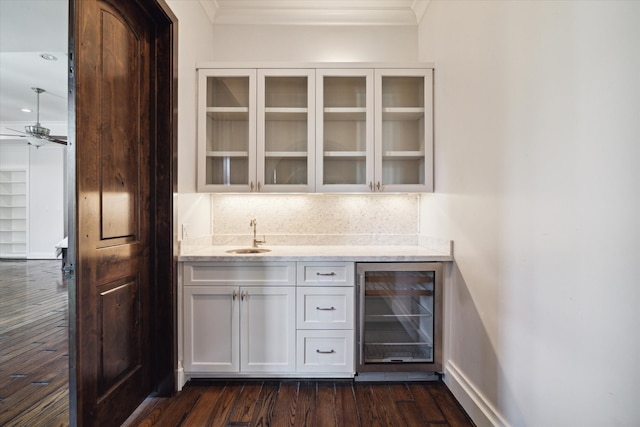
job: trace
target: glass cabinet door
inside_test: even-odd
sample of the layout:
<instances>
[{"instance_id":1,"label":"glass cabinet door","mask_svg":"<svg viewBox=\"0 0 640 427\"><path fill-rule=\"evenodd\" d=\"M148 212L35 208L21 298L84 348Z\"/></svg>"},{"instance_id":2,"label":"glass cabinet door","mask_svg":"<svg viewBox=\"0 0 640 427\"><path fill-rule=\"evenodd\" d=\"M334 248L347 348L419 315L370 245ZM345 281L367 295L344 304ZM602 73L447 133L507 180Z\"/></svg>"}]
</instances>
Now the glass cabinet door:
<instances>
[{"instance_id":1,"label":"glass cabinet door","mask_svg":"<svg viewBox=\"0 0 640 427\"><path fill-rule=\"evenodd\" d=\"M434 272L387 272L365 272L364 307L364 362L433 362L433 314Z\"/></svg>"},{"instance_id":2,"label":"glass cabinet door","mask_svg":"<svg viewBox=\"0 0 640 427\"><path fill-rule=\"evenodd\" d=\"M258 116L257 149L257 191L266 192L271 191L284 192L289 191L310 192L314 191L314 172L315 158L314 145L315 91L314 70L279 70L258 70Z\"/></svg>"},{"instance_id":3,"label":"glass cabinet door","mask_svg":"<svg viewBox=\"0 0 640 427\"><path fill-rule=\"evenodd\" d=\"M316 78L318 102L316 125L317 162L316 185L318 191L371 191L373 184L373 70L350 69L346 70L317 70Z\"/></svg>"},{"instance_id":4,"label":"glass cabinet door","mask_svg":"<svg viewBox=\"0 0 640 427\"><path fill-rule=\"evenodd\" d=\"M252 191L256 187L255 166L255 70L199 70L198 157L198 191Z\"/></svg>"},{"instance_id":5,"label":"glass cabinet door","mask_svg":"<svg viewBox=\"0 0 640 427\"><path fill-rule=\"evenodd\" d=\"M388 70L376 70L376 128L375 153L376 163L376 191L433 191L433 182L432 153L433 149L432 102L432 69Z\"/></svg>"}]
</instances>

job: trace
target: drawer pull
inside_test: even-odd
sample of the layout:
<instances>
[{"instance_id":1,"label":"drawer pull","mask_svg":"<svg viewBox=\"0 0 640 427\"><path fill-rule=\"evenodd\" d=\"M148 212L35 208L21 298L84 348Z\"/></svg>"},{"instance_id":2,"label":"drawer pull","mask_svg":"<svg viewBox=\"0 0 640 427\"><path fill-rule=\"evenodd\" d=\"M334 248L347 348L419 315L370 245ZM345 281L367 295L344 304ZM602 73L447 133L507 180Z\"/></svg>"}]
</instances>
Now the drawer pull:
<instances>
[{"instance_id":1,"label":"drawer pull","mask_svg":"<svg viewBox=\"0 0 640 427\"><path fill-rule=\"evenodd\" d=\"M333 307L316 307L317 310L326 311L332 311L336 310L336 308L332 306Z\"/></svg>"},{"instance_id":2,"label":"drawer pull","mask_svg":"<svg viewBox=\"0 0 640 427\"><path fill-rule=\"evenodd\" d=\"M325 273L317 272L316 275L319 276L335 276L336 274L335 272Z\"/></svg>"},{"instance_id":3,"label":"drawer pull","mask_svg":"<svg viewBox=\"0 0 640 427\"><path fill-rule=\"evenodd\" d=\"M335 350L324 351L317 349L316 352L322 354L331 354L335 353Z\"/></svg>"}]
</instances>

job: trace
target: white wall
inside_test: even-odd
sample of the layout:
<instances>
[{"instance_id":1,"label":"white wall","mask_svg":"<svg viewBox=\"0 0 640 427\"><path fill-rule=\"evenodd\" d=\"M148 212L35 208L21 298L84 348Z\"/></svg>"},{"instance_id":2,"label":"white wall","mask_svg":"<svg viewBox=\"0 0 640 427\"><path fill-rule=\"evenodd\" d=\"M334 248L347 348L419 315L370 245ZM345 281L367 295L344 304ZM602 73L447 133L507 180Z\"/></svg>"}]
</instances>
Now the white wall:
<instances>
[{"instance_id":1,"label":"white wall","mask_svg":"<svg viewBox=\"0 0 640 427\"><path fill-rule=\"evenodd\" d=\"M190 238L209 236L213 233L211 208L210 195L196 194L196 115L197 93L196 64L203 62L355 62L416 62L418 53L417 28L390 27L342 26L219 25L212 25L198 1L168 0L168 4L179 20L178 54L179 58L178 141L178 216L176 220L180 226L186 223Z\"/></svg>"},{"instance_id":2,"label":"white wall","mask_svg":"<svg viewBox=\"0 0 640 427\"><path fill-rule=\"evenodd\" d=\"M173 219L180 224L189 224L193 237L200 235L210 235L210 201L208 195L196 194L196 131L197 83L196 64L203 61L211 61L210 46L213 31L211 23L204 12L198 1L168 0L167 2L178 19L178 149L178 218Z\"/></svg>"},{"instance_id":3,"label":"white wall","mask_svg":"<svg viewBox=\"0 0 640 427\"><path fill-rule=\"evenodd\" d=\"M27 248L26 259L55 259L55 245L64 238L65 201L64 196L64 160L66 153L65 147L55 144L48 144L38 148L28 145L24 140L12 141L0 141L0 169L18 169L27 171L27 180L28 184L27 193Z\"/></svg>"},{"instance_id":4,"label":"white wall","mask_svg":"<svg viewBox=\"0 0 640 427\"><path fill-rule=\"evenodd\" d=\"M447 381L479 425L502 424L517 426L640 426L640 343L637 330L640 321L640 91L640 2L433 1L420 27L420 60L435 62L436 168L436 194L422 196L421 223L423 233L454 239L456 262L447 296Z\"/></svg>"},{"instance_id":5,"label":"white wall","mask_svg":"<svg viewBox=\"0 0 640 427\"><path fill-rule=\"evenodd\" d=\"M367 26L257 25L215 25L211 48L212 61L245 61L354 62L416 62L418 53L417 44L417 27L379 26Z\"/></svg>"}]
</instances>

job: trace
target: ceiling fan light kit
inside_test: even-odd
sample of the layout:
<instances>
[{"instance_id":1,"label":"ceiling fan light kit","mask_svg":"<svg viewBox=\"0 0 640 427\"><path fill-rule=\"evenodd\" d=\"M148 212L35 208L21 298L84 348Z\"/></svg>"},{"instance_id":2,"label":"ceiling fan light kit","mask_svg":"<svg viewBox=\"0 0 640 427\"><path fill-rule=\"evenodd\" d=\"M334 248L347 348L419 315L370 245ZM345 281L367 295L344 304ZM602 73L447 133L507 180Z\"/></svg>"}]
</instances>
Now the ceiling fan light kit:
<instances>
[{"instance_id":1,"label":"ceiling fan light kit","mask_svg":"<svg viewBox=\"0 0 640 427\"><path fill-rule=\"evenodd\" d=\"M54 137L50 135L50 129L41 126L39 119L39 104L40 94L46 92L44 89L35 87L30 88L36 93L37 101L37 105L36 112L37 116L35 125L25 126L25 135L18 135L21 137L26 137L28 143L38 148L48 142L54 142L63 145L67 145L66 137Z\"/></svg>"}]
</instances>

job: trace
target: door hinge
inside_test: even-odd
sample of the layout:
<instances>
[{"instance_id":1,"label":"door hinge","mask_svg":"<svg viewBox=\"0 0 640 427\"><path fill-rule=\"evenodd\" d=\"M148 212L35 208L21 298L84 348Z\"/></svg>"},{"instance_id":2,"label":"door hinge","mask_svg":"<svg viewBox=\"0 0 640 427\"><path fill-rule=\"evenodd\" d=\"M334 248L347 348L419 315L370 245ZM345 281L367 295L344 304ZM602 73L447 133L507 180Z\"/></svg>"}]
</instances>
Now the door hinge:
<instances>
[{"instance_id":1,"label":"door hinge","mask_svg":"<svg viewBox=\"0 0 640 427\"><path fill-rule=\"evenodd\" d=\"M75 273L75 267L71 264L66 264L64 267L63 272L64 270L64 276L66 279L70 279L74 277Z\"/></svg>"}]
</instances>

